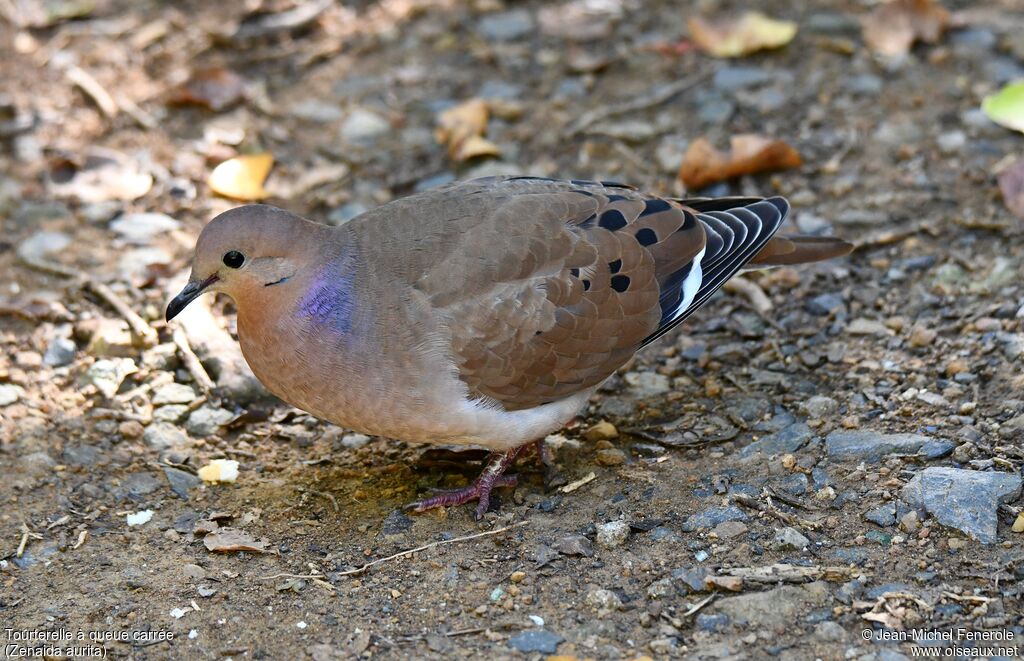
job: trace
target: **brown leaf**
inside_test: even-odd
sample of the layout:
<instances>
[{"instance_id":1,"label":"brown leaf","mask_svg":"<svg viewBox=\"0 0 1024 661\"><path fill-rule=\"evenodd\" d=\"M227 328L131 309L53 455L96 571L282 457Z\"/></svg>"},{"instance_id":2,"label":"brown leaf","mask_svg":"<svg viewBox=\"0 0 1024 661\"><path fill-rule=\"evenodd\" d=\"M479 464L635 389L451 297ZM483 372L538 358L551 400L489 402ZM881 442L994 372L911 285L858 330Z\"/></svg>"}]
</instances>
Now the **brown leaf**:
<instances>
[{"instance_id":1,"label":"brown leaf","mask_svg":"<svg viewBox=\"0 0 1024 661\"><path fill-rule=\"evenodd\" d=\"M950 24L950 13L932 0L892 0L873 11L862 19L863 38L870 49L885 56L898 56L908 53L915 41L935 44Z\"/></svg>"},{"instance_id":2,"label":"brown leaf","mask_svg":"<svg viewBox=\"0 0 1024 661\"><path fill-rule=\"evenodd\" d=\"M782 141L751 134L744 134L732 137L730 152L718 151L706 138L700 138L691 143L685 155L678 175L688 189L695 190L717 182L735 178L745 175L800 167L802 159L793 147Z\"/></svg>"},{"instance_id":3,"label":"brown leaf","mask_svg":"<svg viewBox=\"0 0 1024 661\"><path fill-rule=\"evenodd\" d=\"M186 82L171 92L168 102L173 105L200 105L214 111L220 111L233 105L245 97L246 91L245 82L242 77L230 70L220 67L196 70Z\"/></svg>"},{"instance_id":4,"label":"brown leaf","mask_svg":"<svg viewBox=\"0 0 1024 661\"><path fill-rule=\"evenodd\" d=\"M1000 190L1007 208L1020 219L1024 220L1024 158L1012 163L999 174L998 179Z\"/></svg>"},{"instance_id":5,"label":"brown leaf","mask_svg":"<svg viewBox=\"0 0 1024 661\"><path fill-rule=\"evenodd\" d=\"M260 553L277 553L274 549L268 547L267 542L256 539L244 531L228 527L224 527L209 533L204 537L203 542L208 550L214 552L235 552L244 551Z\"/></svg>"},{"instance_id":6,"label":"brown leaf","mask_svg":"<svg viewBox=\"0 0 1024 661\"><path fill-rule=\"evenodd\" d=\"M688 25L692 39L699 48L714 57L727 58L740 57L762 50L779 48L789 43L796 35L798 27L794 22L774 20L759 12L749 11L737 17L710 21L699 17L693 17L688 20Z\"/></svg>"},{"instance_id":7,"label":"brown leaf","mask_svg":"<svg viewBox=\"0 0 1024 661\"><path fill-rule=\"evenodd\" d=\"M438 127L434 135L439 143L447 146L449 157L459 162L478 156L497 156L501 153L498 147L483 137L489 117L489 105L481 99L471 99L441 113L438 118Z\"/></svg>"}]
</instances>

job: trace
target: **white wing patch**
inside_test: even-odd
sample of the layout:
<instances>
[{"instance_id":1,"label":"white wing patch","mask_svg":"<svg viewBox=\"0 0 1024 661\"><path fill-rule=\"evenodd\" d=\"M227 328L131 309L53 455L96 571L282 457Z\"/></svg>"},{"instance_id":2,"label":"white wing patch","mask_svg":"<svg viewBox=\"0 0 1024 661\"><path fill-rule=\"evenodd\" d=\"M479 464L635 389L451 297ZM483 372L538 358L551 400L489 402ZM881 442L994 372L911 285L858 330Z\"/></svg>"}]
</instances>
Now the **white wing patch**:
<instances>
[{"instance_id":1,"label":"white wing patch","mask_svg":"<svg viewBox=\"0 0 1024 661\"><path fill-rule=\"evenodd\" d=\"M703 277L701 266L701 262L705 253L705 248L702 248L700 252L694 257L690 271L682 283L682 288L683 296L671 319L661 325L669 325L686 312L693 301L702 283Z\"/></svg>"}]
</instances>

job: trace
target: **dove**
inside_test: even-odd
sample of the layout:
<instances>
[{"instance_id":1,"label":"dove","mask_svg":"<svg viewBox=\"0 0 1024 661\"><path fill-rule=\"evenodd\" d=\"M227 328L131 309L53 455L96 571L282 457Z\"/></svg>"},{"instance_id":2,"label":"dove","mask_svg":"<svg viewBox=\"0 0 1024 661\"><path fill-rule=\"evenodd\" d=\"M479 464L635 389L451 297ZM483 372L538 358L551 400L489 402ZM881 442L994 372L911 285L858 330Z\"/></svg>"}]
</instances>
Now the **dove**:
<instances>
[{"instance_id":1,"label":"dove","mask_svg":"<svg viewBox=\"0 0 1024 661\"><path fill-rule=\"evenodd\" d=\"M523 450L575 418L597 387L634 355L691 316L732 276L741 270L811 262L847 255L853 246L837 237L774 237L791 209L783 197L666 199L620 183L505 175L459 182L394 200L336 227L320 224L268 205L245 205L222 213L207 224L197 240L189 283L166 307L168 322L203 292L223 292L235 301L240 349L258 379L280 399L319 418L362 433L417 443L483 446L491 452L479 477L465 488L442 491L408 506L418 511L476 501L476 519L486 514L494 488L516 485L516 476L504 474Z\"/></svg>"}]
</instances>

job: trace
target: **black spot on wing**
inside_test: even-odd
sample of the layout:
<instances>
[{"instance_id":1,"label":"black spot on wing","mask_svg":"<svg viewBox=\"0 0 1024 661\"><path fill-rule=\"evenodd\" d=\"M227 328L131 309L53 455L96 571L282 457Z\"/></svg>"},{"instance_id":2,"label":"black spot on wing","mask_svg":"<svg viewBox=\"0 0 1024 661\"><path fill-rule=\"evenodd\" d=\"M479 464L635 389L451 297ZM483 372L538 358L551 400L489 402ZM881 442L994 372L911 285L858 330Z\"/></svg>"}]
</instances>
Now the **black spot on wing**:
<instances>
[{"instance_id":1,"label":"black spot on wing","mask_svg":"<svg viewBox=\"0 0 1024 661\"><path fill-rule=\"evenodd\" d=\"M584 291L589 291L591 284L589 280L585 279L583 280L582 280Z\"/></svg>"},{"instance_id":2,"label":"black spot on wing","mask_svg":"<svg viewBox=\"0 0 1024 661\"><path fill-rule=\"evenodd\" d=\"M578 278L580 274L580 270L577 268L573 268L569 270L572 277Z\"/></svg>"},{"instance_id":3,"label":"black spot on wing","mask_svg":"<svg viewBox=\"0 0 1024 661\"><path fill-rule=\"evenodd\" d=\"M648 246L658 242L658 237L655 231L650 228L643 228L636 233L635 237L640 244L644 246Z\"/></svg>"},{"instance_id":4,"label":"black spot on wing","mask_svg":"<svg viewBox=\"0 0 1024 661\"><path fill-rule=\"evenodd\" d=\"M662 199L649 199L645 201L645 209L640 213L640 217L650 214L666 211L672 208L670 203Z\"/></svg>"},{"instance_id":5,"label":"black spot on wing","mask_svg":"<svg viewBox=\"0 0 1024 661\"><path fill-rule=\"evenodd\" d=\"M611 286L616 292L623 293L628 289L630 282L630 277L623 275L616 275L611 278Z\"/></svg>"},{"instance_id":6,"label":"black spot on wing","mask_svg":"<svg viewBox=\"0 0 1024 661\"><path fill-rule=\"evenodd\" d=\"M612 274L616 274L621 270L622 264L622 259L617 259L608 263L609 269Z\"/></svg>"},{"instance_id":7,"label":"black spot on wing","mask_svg":"<svg viewBox=\"0 0 1024 661\"><path fill-rule=\"evenodd\" d=\"M556 181L554 179L546 177L536 176L516 176L508 178L508 181L547 181L545 182Z\"/></svg>"},{"instance_id":8,"label":"black spot on wing","mask_svg":"<svg viewBox=\"0 0 1024 661\"><path fill-rule=\"evenodd\" d=\"M623 214L615 208L602 213L599 222L600 226L610 231L616 231L626 226L627 222Z\"/></svg>"},{"instance_id":9,"label":"black spot on wing","mask_svg":"<svg viewBox=\"0 0 1024 661\"><path fill-rule=\"evenodd\" d=\"M631 185L621 183L613 181L603 181L599 182L602 186L614 188L621 188L629 190L636 190L636 187Z\"/></svg>"},{"instance_id":10,"label":"black spot on wing","mask_svg":"<svg viewBox=\"0 0 1024 661\"><path fill-rule=\"evenodd\" d=\"M609 202L619 201L628 199L625 196L616 194L610 194L606 196Z\"/></svg>"},{"instance_id":11,"label":"black spot on wing","mask_svg":"<svg viewBox=\"0 0 1024 661\"><path fill-rule=\"evenodd\" d=\"M573 179L569 181L571 184L581 186L592 186L597 185L595 181L577 179Z\"/></svg>"}]
</instances>

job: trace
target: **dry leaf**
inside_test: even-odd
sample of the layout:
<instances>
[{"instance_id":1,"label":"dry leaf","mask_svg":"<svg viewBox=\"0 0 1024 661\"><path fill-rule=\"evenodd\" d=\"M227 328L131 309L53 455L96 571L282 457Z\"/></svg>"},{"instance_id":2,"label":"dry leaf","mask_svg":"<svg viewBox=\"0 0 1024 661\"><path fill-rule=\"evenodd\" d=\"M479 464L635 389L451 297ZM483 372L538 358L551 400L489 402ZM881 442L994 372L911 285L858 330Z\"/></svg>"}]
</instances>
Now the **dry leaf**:
<instances>
[{"instance_id":1,"label":"dry leaf","mask_svg":"<svg viewBox=\"0 0 1024 661\"><path fill-rule=\"evenodd\" d=\"M439 143L447 146L449 157L456 161L461 162L477 156L497 156L501 153L498 147L483 137L489 117L489 105L481 99L472 99L441 113L438 119L438 127L434 135Z\"/></svg>"},{"instance_id":2,"label":"dry leaf","mask_svg":"<svg viewBox=\"0 0 1024 661\"><path fill-rule=\"evenodd\" d=\"M232 483L237 480L238 474L239 462L235 460L216 459L198 470L198 476L202 481L212 483Z\"/></svg>"},{"instance_id":3,"label":"dry leaf","mask_svg":"<svg viewBox=\"0 0 1024 661\"><path fill-rule=\"evenodd\" d=\"M799 26L794 22L774 20L759 12L747 12L736 18L709 21L699 17L693 17L688 20L688 25L692 39L700 49L714 57L724 58L741 57L762 50L779 48L789 43L796 35Z\"/></svg>"},{"instance_id":4,"label":"dry leaf","mask_svg":"<svg viewBox=\"0 0 1024 661\"><path fill-rule=\"evenodd\" d=\"M1020 219L1024 220L1024 158L1011 164L999 174L998 179L1000 190L1007 208Z\"/></svg>"},{"instance_id":5,"label":"dry leaf","mask_svg":"<svg viewBox=\"0 0 1024 661\"><path fill-rule=\"evenodd\" d=\"M208 180L208 184L213 191L223 196L246 201L263 199L268 195L263 185L273 164L273 156L269 153L256 154L239 156L220 163L213 171Z\"/></svg>"},{"instance_id":6,"label":"dry leaf","mask_svg":"<svg viewBox=\"0 0 1024 661\"><path fill-rule=\"evenodd\" d=\"M982 110L989 119L1002 126L1024 132L1024 80L1008 83L996 93L986 96L982 102Z\"/></svg>"},{"instance_id":7,"label":"dry leaf","mask_svg":"<svg viewBox=\"0 0 1024 661\"><path fill-rule=\"evenodd\" d=\"M931 0L892 0L873 11L862 19L862 30L864 40L870 49L884 56L898 56L908 53L915 41L935 44L950 24L950 13L944 8Z\"/></svg>"},{"instance_id":8,"label":"dry leaf","mask_svg":"<svg viewBox=\"0 0 1024 661\"><path fill-rule=\"evenodd\" d=\"M211 532L204 537L203 542L208 550L214 552L229 552L244 551L262 553L276 553L274 549L269 548L265 541L256 539L247 533L237 529L226 527Z\"/></svg>"},{"instance_id":9,"label":"dry leaf","mask_svg":"<svg viewBox=\"0 0 1024 661\"><path fill-rule=\"evenodd\" d=\"M745 134L732 137L730 152L718 151L706 138L700 138L691 143L684 157L678 176L684 182L688 189L694 190L702 188L710 184L739 177L745 175L799 167L802 163L802 159L793 147L780 140L776 140L753 134Z\"/></svg>"},{"instance_id":10,"label":"dry leaf","mask_svg":"<svg viewBox=\"0 0 1024 661\"><path fill-rule=\"evenodd\" d=\"M245 80L233 71L218 67L195 71L187 81L172 92L169 99L169 103L177 105L200 105L215 111L226 109L245 97Z\"/></svg>"}]
</instances>

